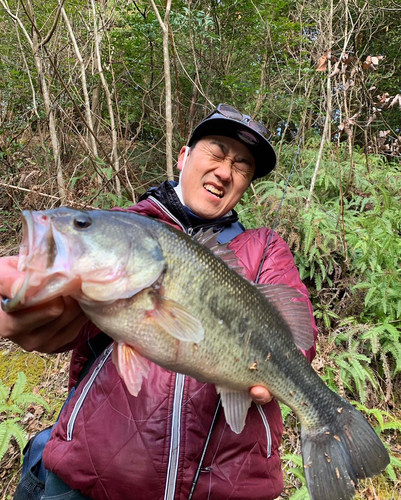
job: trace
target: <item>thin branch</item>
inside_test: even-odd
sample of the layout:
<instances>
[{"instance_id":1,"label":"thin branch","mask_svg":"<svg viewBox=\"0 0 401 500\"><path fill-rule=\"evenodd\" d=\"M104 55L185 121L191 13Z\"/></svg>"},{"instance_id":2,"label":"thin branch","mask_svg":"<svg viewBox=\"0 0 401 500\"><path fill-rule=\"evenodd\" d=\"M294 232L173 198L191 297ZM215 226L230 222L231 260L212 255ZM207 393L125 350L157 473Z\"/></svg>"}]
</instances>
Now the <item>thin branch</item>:
<instances>
[{"instance_id":1,"label":"thin branch","mask_svg":"<svg viewBox=\"0 0 401 500\"><path fill-rule=\"evenodd\" d=\"M40 42L39 47L40 48L48 43L51 39L54 33L58 23L60 16L61 11L63 7L65 0L61 0L61 4L59 1L59 6L52 26L48 34L45 38L45 39Z\"/></svg>"},{"instance_id":2,"label":"thin branch","mask_svg":"<svg viewBox=\"0 0 401 500\"><path fill-rule=\"evenodd\" d=\"M20 18L12 13L8 5L5 0L0 0L0 2L3 7L6 11L9 16L13 21L19 25L32 49L33 46L33 42L31 38L25 28Z\"/></svg>"}]
</instances>

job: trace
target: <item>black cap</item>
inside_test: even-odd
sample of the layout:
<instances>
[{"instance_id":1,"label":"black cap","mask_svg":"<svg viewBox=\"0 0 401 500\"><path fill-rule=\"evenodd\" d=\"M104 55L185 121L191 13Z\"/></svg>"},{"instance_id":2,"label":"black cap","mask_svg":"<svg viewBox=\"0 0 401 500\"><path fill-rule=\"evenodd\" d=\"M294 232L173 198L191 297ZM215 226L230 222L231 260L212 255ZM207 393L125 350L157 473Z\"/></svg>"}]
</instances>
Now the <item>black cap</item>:
<instances>
[{"instance_id":1,"label":"black cap","mask_svg":"<svg viewBox=\"0 0 401 500\"><path fill-rule=\"evenodd\" d=\"M235 139L244 144L252 154L255 160L255 172L252 180L263 177L272 171L276 165L276 155L274 149L266 138L261 134L252 128L244 121L238 121L234 119L226 117L215 110L198 124L193 131L188 143L189 146L206 136L212 135L225 136Z\"/></svg>"}]
</instances>

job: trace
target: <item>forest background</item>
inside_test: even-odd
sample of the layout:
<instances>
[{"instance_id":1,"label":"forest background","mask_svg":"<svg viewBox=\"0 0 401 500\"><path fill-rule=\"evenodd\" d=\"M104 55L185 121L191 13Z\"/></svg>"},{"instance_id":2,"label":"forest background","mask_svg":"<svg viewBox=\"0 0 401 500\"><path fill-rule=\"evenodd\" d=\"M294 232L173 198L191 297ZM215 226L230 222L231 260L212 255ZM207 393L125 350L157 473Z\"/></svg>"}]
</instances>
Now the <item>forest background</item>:
<instances>
[{"instance_id":1,"label":"forest background","mask_svg":"<svg viewBox=\"0 0 401 500\"><path fill-rule=\"evenodd\" d=\"M240 218L247 227L271 226L288 242L312 299L320 333L318 354L313 366L329 386L352 401L369 419L391 452L391 464L382 476L361 484L360 499L398 499L401 495L400 381L401 361L401 113L401 4L391 0L263 0L213 1L53 0L0 0L0 239L2 256L17 253L21 230L20 210L41 210L61 205L106 208L132 205L148 187L175 177L175 159L195 124L222 101L266 124L277 152L278 166L269 178L253 183L239 207ZM68 354L53 356L25 352L5 340L0 342L0 493L3 500L12 498L20 468L20 451L29 436L53 422L67 393ZM307 499L299 453L299 432L294 416L283 406L286 427L282 450L286 485L282 498Z\"/></svg>"}]
</instances>

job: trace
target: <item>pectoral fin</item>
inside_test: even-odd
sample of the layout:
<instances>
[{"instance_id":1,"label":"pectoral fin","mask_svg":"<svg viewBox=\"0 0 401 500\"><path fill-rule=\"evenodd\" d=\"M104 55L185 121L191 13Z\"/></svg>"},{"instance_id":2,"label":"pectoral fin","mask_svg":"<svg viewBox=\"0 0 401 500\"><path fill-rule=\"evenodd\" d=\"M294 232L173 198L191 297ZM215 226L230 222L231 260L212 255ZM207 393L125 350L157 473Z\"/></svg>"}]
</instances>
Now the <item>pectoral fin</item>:
<instances>
[{"instance_id":1,"label":"pectoral fin","mask_svg":"<svg viewBox=\"0 0 401 500\"><path fill-rule=\"evenodd\" d=\"M124 343L114 343L112 358L119 374L124 381L130 394L136 397L141 389L143 378L147 378L150 368L147 360L141 356L130 346Z\"/></svg>"},{"instance_id":2,"label":"pectoral fin","mask_svg":"<svg viewBox=\"0 0 401 500\"><path fill-rule=\"evenodd\" d=\"M243 391L239 392L230 390L223 387L216 386L216 391L220 394L225 415L226 420L233 432L239 434L244 428L248 410L252 403L252 400L248 391Z\"/></svg>"},{"instance_id":3,"label":"pectoral fin","mask_svg":"<svg viewBox=\"0 0 401 500\"><path fill-rule=\"evenodd\" d=\"M148 315L152 317L157 324L173 337L181 341L198 343L204 339L204 330L201 322L195 317L185 308L175 301L155 293L154 300L155 306L153 310L148 311Z\"/></svg>"}]
</instances>

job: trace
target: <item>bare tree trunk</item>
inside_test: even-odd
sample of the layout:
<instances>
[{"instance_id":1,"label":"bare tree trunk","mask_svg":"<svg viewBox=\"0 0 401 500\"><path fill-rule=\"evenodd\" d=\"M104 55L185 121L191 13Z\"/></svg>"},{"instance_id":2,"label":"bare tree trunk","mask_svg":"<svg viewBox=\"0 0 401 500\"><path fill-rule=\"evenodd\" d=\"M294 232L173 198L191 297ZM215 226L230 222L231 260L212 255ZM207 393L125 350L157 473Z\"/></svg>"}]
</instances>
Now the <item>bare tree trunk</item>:
<instances>
[{"instance_id":1,"label":"bare tree trunk","mask_svg":"<svg viewBox=\"0 0 401 500\"><path fill-rule=\"evenodd\" d=\"M117 175L120 169L117 145L117 133L111 93L104 75L101 59L100 47L102 36L99 32L97 18L95 0L91 0L93 19L94 32L95 52L95 58L97 70L105 93L110 122L112 138L112 145L111 160L114 169ZM119 177L116 175L116 188L117 196L121 198L121 185ZM100 30L105 29L101 15L100 18L101 23Z\"/></svg>"},{"instance_id":2,"label":"bare tree trunk","mask_svg":"<svg viewBox=\"0 0 401 500\"><path fill-rule=\"evenodd\" d=\"M32 98L33 108L35 114L38 119L40 118L37 108L36 96L36 92L33 83L29 66L28 65L23 49L19 33L18 25L16 23L15 25L17 38L22 58L24 63L24 67L28 77L31 89L32 94Z\"/></svg>"},{"instance_id":3,"label":"bare tree trunk","mask_svg":"<svg viewBox=\"0 0 401 500\"><path fill-rule=\"evenodd\" d=\"M167 0L166 5L164 20L162 20L157 7L154 2L154 0L149 0L155 13L163 33L163 48L164 64L165 86L165 95L166 93L165 104L166 132L166 164L167 176L169 180L174 180L173 165L172 142L173 132L172 110L171 93L171 80L170 69L169 46L169 19L171 7L171 0Z\"/></svg>"},{"instance_id":4,"label":"bare tree trunk","mask_svg":"<svg viewBox=\"0 0 401 500\"><path fill-rule=\"evenodd\" d=\"M100 84L97 84L93 91L92 96L91 112L93 121L93 130L96 136L98 131L99 125L99 118L100 96L100 91L101 87Z\"/></svg>"},{"instance_id":5,"label":"bare tree trunk","mask_svg":"<svg viewBox=\"0 0 401 500\"><path fill-rule=\"evenodd\" d=\"M62 203L65 201L66 197L65 185L62 168L60 147L57 133L55 117L50 95L47 84L46 75L46 66L43 64L42 51L40 44L39 44L38 31L35 20L33 8L31 0L27 0L27 14L32 27L32 38L31 38L19 17L12 13L6 0L0 0L1 4L14 23L18 24L27 40L33 52L34 60L38 75L40 88L44 103L48 124L54 160L59 197ZM46 39L48 41L49 37L54 33L54 26Z\"/></svg>"},{"instance_id":6,"label":"bare tree trunk","mask_svg":"<svg viewBox=\"0 0 401 500\"><path fill-rule=\"evenodd\" d=\"M190 108L189 110L188 133L191 133L193 129L194 125L194 120L196 112L196 105L199 93L198 86L198 76L196 73L195 78L195 82L194 82Z\"/></svg>"},{"instance_id":7,"label":"bare tree trunk","mask_svg":"<svg viewBox=\"0 0 401 500\"><path fill-rule=\"evenodd\" d=\"M73 47L80 69L82 89L84 99L85 111L85 115L87 123L92 131L94 131L94 126L92 118L92 113L87 86L85 64L77 43L74 32L73 31L68 17L63 6L61 12L62 15L72 42ZM90 146L89 149L96 161L98 154L97 143L94 137L91 133L88 133ZM97 173L97 181L99 187L102 183L101 176Z\"/></svg>"},{"instance_id":8,"label":"bare tree trunk","mask_svg":"<svg viewBox=\"0 0 401 500\"><path fill-rule=\"evenodd\" d=\"M171 26L169 26L169 30L171 42L171 48L173 56L174 69L176 80L177 94L178 106L180 126L180 136L183 141L184 138L184 130L182 114L181 97L180 87L179 84L177 64L175 51L174 44L173 32L172 31Z\"/></svg>"},{"instance_id":9,"label":"bare tree trunk","mask_svg":"<svg viewBox=\"0 0 401 500\"><path fill-rule=\"evenodd\" d=\"M292 93L291 96L291 100L290 107L286 121L286 124L281 138L277 155L277 166L275 170L275 182L277 182L278 174L279 170L281 153L286 134L289 128L289 126L291 119L293 110L294 98L294 93Z\"/></svg>"},{"instance_id":10,"label":"bare tree trunk","mask_svg":"<svg viewBox=\"0 0 401 500\"><path fill-rule=\"evenodd\" d=\"M266 53L263 61L261 69L259 89L258 94L256 100L255 107L253 115L254 118L257 117L262 107L265 96L264 88L266 87L266 71L269 58L268 52L269 44L269 39L267 36L265 39L265 49Z\"/></svg>"},{"instance_id":11,"label":"bare tree trunk","mask_svg":"<svg viewBox=\"0 0 401 500\"><path fill-rule=\"evenodd\" d=\"M330 79L331 69L331 63L329 59L328 62L327 69L328 73L326 85L326 114L324 126L314 173L312 179L308 198L306 202L306 210L309 209L314 190L314 186L316 181L324 149L325 143L330 141L331 133L331 122L332 102L331 77ZM333 12L333 0L330 0L330 9L328 27L328 51L330 51L332 46L332 34Z\"/></svg>"}]
</instances>

